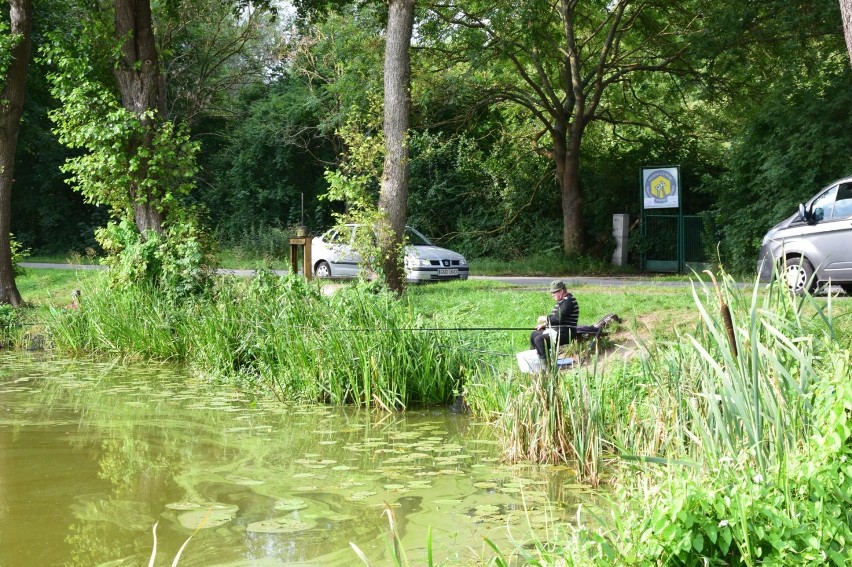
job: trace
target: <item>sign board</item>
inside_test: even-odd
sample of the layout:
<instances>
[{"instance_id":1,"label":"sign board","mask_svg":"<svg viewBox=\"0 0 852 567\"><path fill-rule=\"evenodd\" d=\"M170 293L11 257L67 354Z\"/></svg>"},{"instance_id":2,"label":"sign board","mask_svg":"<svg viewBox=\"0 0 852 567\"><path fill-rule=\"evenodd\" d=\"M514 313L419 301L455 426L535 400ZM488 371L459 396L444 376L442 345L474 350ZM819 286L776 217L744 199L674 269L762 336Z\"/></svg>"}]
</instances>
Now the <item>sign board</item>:
<instances>
[{"instance_id":1,"label":"sign board","mask_svg":"<svg viewBox=\"0 0 852 567\"><path fill-rule=\"evenodd\" d=\"M679 167L651 167L642 169L643 209L679 208L680 202L680 192Z\"/></svg>"}]
</instances>

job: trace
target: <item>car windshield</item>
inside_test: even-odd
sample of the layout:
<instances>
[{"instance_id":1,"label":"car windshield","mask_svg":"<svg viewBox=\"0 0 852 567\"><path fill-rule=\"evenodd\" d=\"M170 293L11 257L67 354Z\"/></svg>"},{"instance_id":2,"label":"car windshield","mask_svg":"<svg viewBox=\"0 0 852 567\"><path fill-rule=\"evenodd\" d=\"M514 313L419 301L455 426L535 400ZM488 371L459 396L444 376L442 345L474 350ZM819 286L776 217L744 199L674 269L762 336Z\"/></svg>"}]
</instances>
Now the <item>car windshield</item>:
<instances>
[{"instance_id":1,"label":"car windshield","mask_svg":"<svg viewBox=\"0 0 852 567\"><path fill-rule=\"evenodd\" d=\"M417 246L433 246L433 244L423 235L414 229L410 227L406 227L406 237L410 245Z\"/></svg>"}]
</instances>

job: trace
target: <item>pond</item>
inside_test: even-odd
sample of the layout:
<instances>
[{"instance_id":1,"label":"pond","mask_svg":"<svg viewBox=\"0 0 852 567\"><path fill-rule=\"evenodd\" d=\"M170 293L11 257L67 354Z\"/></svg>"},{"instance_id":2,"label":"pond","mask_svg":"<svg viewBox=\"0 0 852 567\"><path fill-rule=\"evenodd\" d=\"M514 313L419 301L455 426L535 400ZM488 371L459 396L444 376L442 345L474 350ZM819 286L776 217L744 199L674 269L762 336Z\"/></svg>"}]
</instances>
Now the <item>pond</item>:
<instances>
[{"instance_id":1,"label":"pond","mask_svg":"<svg viewBox=\"0 0 852 567\"><path fill-rule=\"evenodd\" d=\"M180 559L180 566L360 565L350 541L376 564L389 564L387 506L392 510L402 546L411 564L424 564L430 529L435 563L468 564L491 555L484 542L486 537L508 552L511 538L522 539L570 518L586 495L572 483L571 472L557 467L501 464L500 449L490 425L439 408L391 414L320 406L292 407L264 398L258 399L172 366L143 364L125 365L55 358L49 354L0 353L0 563L3 567L69 565L94 566L147 565L155 545L152 530L157 522L157 565L170 565L182 544L192 536Z\"/></svg>"}]
</instances>

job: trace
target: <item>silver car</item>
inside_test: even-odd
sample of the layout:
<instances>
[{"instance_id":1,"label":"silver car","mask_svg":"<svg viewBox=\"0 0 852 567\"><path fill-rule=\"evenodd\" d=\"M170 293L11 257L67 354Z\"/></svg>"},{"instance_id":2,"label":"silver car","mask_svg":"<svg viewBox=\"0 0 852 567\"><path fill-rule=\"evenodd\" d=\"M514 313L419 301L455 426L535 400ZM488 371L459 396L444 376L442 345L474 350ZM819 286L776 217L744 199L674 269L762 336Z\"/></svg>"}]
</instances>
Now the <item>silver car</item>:
<instances>
[{"instance_id":1,"label":"silver car","mask_svg":"<svg viewBox=\"0 0 852 567\"><path fill-rule=\"evenodd\" d=\"M847 177L831 183L807 202L799 205L799 211L769 230L764 238L758 260L758 272L761 281L770 281L775 269L791 291L797 293L814 290L820 283L830 282L835 285L840 285L847 294L852 295L852 177Z\"/></svg>"},{"instance_id":2,"label":"silver car","mask_svg":"<svg viewBox=\"0 0 852 567\"><path fill-rule=\"evenodd\" d=\"M464 256L453 251L435 246L423 235L411 227L406 227L406 242L404 262L407 282L439 281L468 278L469 268ZM341 227L336 227L313 239L311 251L314 275L319 278L354 278L360 273L362 260L354 245L357 232L365 229L363 225L348 224Z\"/></svg>"}]
</instances>

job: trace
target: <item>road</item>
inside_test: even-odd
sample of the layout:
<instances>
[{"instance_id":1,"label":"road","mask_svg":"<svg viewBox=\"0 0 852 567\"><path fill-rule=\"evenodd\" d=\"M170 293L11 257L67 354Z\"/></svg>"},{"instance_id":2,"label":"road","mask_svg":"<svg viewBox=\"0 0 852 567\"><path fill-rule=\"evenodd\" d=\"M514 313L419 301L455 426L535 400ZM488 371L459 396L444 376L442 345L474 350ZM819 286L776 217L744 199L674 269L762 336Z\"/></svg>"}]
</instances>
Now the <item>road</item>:
<instances>
[{"instance_id":1,"label":"road","mask_svg":"<svg viewBox=\"0 0 852 567\"><path fill-rule=\"evenodd\" d=\"M471 280L497 281L520 287L539 287L546 289L551 281L555 279L562 279L568 287L593 286L619 287L637 285L651 285L663 287L687 287L691 283L684 281L662 281L638 277L616 277L540 276L470 276ZM102 270L107 268L101 265L52 263L41 263L21 262L21 266L26 268L43 269L86 270ZM215 271L220 274L244 277L253 275L256 270L248 269L232 269L220 268ZM278 275L284 275L289 272L285 270L271 270Z\"/></svg>"},{"instance_id":2,"label":"road","mask_svg":"<svg viewBox=\"0 0 852 567\"><path fill-rule=\"evenodd\" d=\"M619 277L539 276L471 276L469 279L502 282L520 287L547 289L550 282L555 279L562 279L568 288L584 286L617 287L636 286L684 288L692 284L688 281L663 281L646 277ZM26 268L43 269L86 270L103 270L106 266L85 264L41 263L21 262L21 266ZM230 269L220 268L215 271L220 274L248 277L254 274L256 270L246 269ZM830 291L832 295L843 295L841 287L833 286L829 288L823 287L818 291L818 295L823 295ZM752 287L753 282L737 283L740 288ZM271 270L278 275L286 275L288 270Z\"/></svg>"}]
</instances>

